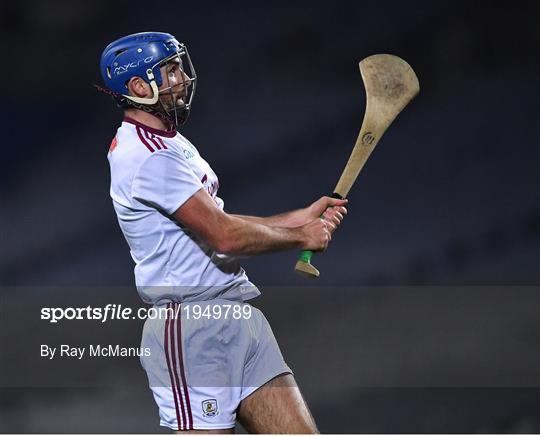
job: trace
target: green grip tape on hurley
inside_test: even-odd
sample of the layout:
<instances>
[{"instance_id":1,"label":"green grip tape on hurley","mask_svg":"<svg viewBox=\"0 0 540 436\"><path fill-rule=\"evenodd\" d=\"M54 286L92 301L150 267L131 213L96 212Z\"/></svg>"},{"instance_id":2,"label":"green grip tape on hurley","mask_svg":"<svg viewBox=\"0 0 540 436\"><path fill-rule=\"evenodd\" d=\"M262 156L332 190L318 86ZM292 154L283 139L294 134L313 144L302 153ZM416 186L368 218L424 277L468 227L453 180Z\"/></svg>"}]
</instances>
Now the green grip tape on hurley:
<instances>
[{"instance_id":1,"label":"green grip tape on hurley","mask_svg":"<svg viewBox=\"0 0 540 436\"><path fill-rule=\"evenodd\" d=\"M311 277L319 277L319 272L311 263L311 259L314 253L313 251L309 250L304 250L300 253L295 269L296 271L304 275ZM335 198L342 199L343 197L339 194L333 192L332 197ZM324 212L321 216L321 219L324 215Z\"/></svg>"},{"instance_id":2,"label":"green grip tape on hurley","mask_svg":"<svg viewBox=\"0 0 540 436\"><path fill-rule=\"evenodd\" d=\"M310 263L310 261L314 253L310 250L305 250L300 253L298 260L303 262Z\"/></svg>"}]
</instances>

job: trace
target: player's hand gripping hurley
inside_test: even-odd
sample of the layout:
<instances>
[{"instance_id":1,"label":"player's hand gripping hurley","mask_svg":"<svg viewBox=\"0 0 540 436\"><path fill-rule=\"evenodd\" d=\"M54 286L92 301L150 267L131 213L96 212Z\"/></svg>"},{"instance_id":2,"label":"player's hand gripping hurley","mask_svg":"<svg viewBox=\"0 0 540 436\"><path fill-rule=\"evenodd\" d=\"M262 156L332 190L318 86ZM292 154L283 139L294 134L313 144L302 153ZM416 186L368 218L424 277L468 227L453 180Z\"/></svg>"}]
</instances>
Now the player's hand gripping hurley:
<instances>
[{"instance_id":1,"label":"player's hand gripping hurley","mask_svg":"<svg viewBox=\"0 0 540 436\"><path fill-rule=\"evenodd\" d=\"M419 93L419 83L416 75L412 68L402 59L396 56L385 54L380 54L366 57L359 63L359 67L366 91L366 110L359 135L349 159L335 188L332 196L338 198L345 198L350 190L362 168L383 134L400 112ZM310 263L313 252L305 249L300 255L295 268L297 272L310 277L319 277L319 271Z\"/></svg>"}]
</instances>

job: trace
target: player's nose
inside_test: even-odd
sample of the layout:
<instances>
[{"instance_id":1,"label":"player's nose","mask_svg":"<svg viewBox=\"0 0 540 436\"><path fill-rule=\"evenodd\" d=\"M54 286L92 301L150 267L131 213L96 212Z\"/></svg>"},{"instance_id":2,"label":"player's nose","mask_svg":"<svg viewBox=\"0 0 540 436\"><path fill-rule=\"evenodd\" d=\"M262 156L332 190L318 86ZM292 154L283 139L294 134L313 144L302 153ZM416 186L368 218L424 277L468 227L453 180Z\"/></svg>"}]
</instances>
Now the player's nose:
<instances>
[{"instance_id":1,"label":"player's nose","mask_svg":"<svg viewBox=\"0 0 540 436\"><path fill-rule=\"evenodd\" d=\"M179 70L180 74L180 83L184 85L186 88L190 86L192 84L192 80L191 79L183 70Z\"/></svg>"}]
</instances>

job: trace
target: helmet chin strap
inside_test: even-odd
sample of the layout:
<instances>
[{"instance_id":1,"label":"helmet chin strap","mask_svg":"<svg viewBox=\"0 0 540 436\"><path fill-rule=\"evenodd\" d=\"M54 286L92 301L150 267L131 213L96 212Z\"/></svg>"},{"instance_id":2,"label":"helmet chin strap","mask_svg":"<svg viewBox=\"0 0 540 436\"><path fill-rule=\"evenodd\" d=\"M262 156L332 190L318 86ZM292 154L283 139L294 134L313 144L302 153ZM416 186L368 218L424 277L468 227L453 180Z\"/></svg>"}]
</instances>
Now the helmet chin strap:
<instances>
[{"instance_id":1,"label":"helmet chin strap","mask_svg":"<svg viewBox=\"0 0 540 436\"><path fill-rule=\"evenodd\" d=\"M135 103L146 105L153 105L157 103L159 99L159 91L153 74L152 69L147 69L146 73L149 80L150 86L153 92L152 98L136 97L129 95L122 94L123 97Z\"/></svg>"},{"instance_id":2,"label":"helmet chin strap","mask_svg":"<svg viewBox=\"0 0 540 436\"><path fill-rule=\"evenodd\" d=\"M155 105L151 106L145 104L137 103L129 99L125 96L114 91L108 89L96 84L92 85L100 92L107 94L113 97L119 107L125 109L129 107L135 108L151 114L171 125L174 130L178 124L176 118L177 117L173 117L164 111L156 110Z\"/></svg>"}]
</instances>

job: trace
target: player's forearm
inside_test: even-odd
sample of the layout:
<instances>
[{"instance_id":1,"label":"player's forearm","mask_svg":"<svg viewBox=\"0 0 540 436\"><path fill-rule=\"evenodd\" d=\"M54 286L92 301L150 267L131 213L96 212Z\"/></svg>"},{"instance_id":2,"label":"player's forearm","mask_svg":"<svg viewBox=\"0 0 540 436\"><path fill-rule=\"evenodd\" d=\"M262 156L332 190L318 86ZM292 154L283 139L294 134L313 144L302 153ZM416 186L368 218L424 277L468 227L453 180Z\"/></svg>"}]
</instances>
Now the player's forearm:
<instances>
[{"instance_id":1,"label":"player's forearm","mask_svg":"<svg viewBox=\"0 0 540 436\"><path fill-rule=\"evenodd\" d=\"M305 238L303 231L300 227L292 228L269 226L253 220L247 220L230 214L228 221L224 227L220 239L216 244L216 250L222 253L240 256L248 256L277 251L296 248L301 248L305 242Z\"/></svg>"},{"instance_id":2,"label":"player's forearm","mask_svg":"<svg viewBox=\"0 0 540 436\"><path fill-rule=\"evenodd\" d=\"M307 213L305 209L300 209L267 217L261 217L241 215L232 215L243 220L268 226L288 228L298 227L304 225L308 221L307 217Z\"/></svg>"}]
</instances>

